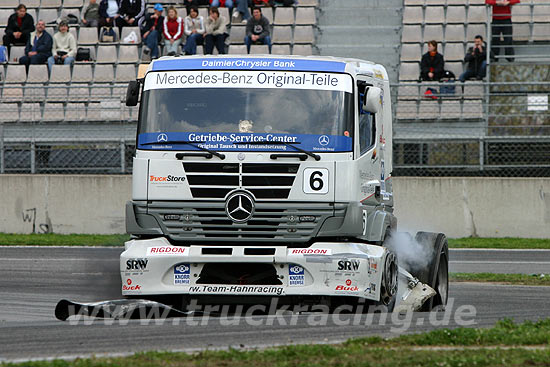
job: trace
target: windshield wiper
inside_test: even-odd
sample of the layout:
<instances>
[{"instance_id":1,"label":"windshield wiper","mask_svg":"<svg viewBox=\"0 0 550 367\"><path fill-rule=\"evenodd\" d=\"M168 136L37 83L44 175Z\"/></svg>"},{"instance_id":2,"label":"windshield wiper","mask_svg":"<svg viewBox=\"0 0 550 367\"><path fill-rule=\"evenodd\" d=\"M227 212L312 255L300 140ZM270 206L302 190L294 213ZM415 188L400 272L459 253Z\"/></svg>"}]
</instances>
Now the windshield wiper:
<instances>
[{"instance_id":1,"label":"windshield wiper","mask_svg":"<svg viewBox=\"0 0 550 367\"><path fill-rule=\"evenodd\" d=\"M159 145L180 144L187 144L209 153L223 160L225 159L225 155L221 153L197 145L197 143L206 143L203 141L194 142L188 141L184 141L175 140L173 141L153 142L145 143L141 144L144 145Z\"/></svg>"},{"instance_id":2,"label":"windshield wiper","mask_svg":"<svg viewBox=\"0 0 550 367\"><path fill-rule=\"evenodd\" d=\"M253 145L265 145L269 144L284 145L291 147L302 153L314 158L317 162L318 161L322 158L320 156L314 153L305 150L294 145L295 144L300 144L299 142L293 143L284 142L278 141L257 141L253 142L237 142L233 144L238 145L242 145L246 144Z\"/></svg>"}]
</instances>

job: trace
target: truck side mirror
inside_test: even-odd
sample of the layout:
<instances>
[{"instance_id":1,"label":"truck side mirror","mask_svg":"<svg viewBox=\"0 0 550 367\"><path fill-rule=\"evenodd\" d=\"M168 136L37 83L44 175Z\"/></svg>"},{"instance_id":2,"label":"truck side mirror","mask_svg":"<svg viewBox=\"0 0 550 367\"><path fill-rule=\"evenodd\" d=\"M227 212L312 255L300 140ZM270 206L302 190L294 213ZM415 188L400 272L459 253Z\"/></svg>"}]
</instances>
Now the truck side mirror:
<instances>
[{"instance_id":1,"label":"truck side mirror","mask_svg":"<svg viewBox=\"0 0 550 367\"><path fill-rule=\"evenodd\" d=\"M135 81L131 81L129 82L126 96L126 106L136 106L138 102L139 96L140 83L136 80Z\"/></svg>"},{"instance_id":2,"label":"truck side mirror","mask_svg":"<svg viewBox=\"0 0 550 367\"><path fill-rule=\"evenodd\" d=\"M381 89L377 87L369 86L366 90L366 94L363 107L363 110L368 112L375 113L379 111L381 104Z\"/></svg>"}]
</instances>

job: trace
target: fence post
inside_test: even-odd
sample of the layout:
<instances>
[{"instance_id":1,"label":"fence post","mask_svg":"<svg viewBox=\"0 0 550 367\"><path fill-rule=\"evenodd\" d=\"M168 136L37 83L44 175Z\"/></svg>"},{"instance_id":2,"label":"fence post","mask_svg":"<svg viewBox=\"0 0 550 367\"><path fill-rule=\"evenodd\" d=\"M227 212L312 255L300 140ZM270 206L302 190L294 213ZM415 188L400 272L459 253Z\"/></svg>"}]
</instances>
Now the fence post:
<instances>
[{"instance_id":1,"label":"fence post","mask_svg":"<svg viewBox=\"0 0 550 367\"><path fill-rule=\"evenodd\" d=\"M481 136L479 140L479 167L480 171L483 171L484 169L484 145L485 137L483 136Z\"/></svg>"},{"instance_id":2,"label":"fence post","mask_svg":"<svg viewBox=\"0 0 550 367\"><path fill-rule=\"evenodd\" d=\"M0 174L4 174L5 172L5 167L4 162L5 164L4 153L4 123L2 122L0 122Z\"/></svg>"},{"instance_id":3,"label":"fence post","mask_svg":"<svg viewBox=\"0 0 550 367\"><path fill-rule=\"evenodd\" d=\"M125 172L125 143L124 139L121 139L120 142L120 156L121 172L119 173L124 174Z\"/></svg>"},{"instance_id":4,"label":"fence post","mask_svg":"<svg viewBox=\"0 0 550 367\"><path fill-rule=\"evenodd\" d=\"M31 142L30 153L31 153L30 157L31 173L34 174L36 173L36 145L34 139Z\"/></svg>"}]
</instances>

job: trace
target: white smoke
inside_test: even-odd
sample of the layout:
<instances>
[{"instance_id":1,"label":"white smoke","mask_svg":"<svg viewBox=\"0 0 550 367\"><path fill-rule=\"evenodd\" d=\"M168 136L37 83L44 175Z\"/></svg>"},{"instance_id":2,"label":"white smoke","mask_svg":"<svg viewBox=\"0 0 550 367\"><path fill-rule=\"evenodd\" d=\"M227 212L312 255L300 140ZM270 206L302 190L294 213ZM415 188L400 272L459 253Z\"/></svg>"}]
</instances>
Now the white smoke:
<instances>
[{"instance_id":1,"label":"white smoke","mask_svg":"<svg viewBox=\"0 0 550 367\"><path fill-rule=\"evenodd\" d=\"M415 272L420 269L424 269L428 266L433 255L434 250L432 246L418 242L413 236L406 232L392 232L390 239L385 242L385 246L397 254L398 261L398 265L414 275Z\"/></svg>"}]
</instances>

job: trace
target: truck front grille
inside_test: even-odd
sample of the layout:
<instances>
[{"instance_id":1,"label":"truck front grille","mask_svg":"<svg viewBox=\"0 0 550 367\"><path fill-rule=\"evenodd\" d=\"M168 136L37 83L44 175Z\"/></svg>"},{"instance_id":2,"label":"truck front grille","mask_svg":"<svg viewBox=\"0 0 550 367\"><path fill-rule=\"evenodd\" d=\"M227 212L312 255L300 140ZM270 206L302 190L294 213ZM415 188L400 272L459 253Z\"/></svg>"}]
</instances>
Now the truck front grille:
<instances>
[{"instance_id":1,"label":"truck front grille","mask_svg":"<svg viewBox=\"0 0 550 367\"><path fill-rule=\"evenodd\" d=\"M238 187L242 187L252 192L257 199L287 199L299 168L299 164L279 164L271 163L267 164L255 163L204 163L183 163L183 167L187 177L193 198L206 199L222 199L231 191Z\"/></svg>"},{"instance_id":2,"label":"truck front grille","mask_svg":"<svg viewBox=\"0 0 550 367\"><path fill-rule=\"evenodd\" d=\"M186 242L215 240L220 241L240 241L247 242L256 241L307 242L316 235L325 219L334 215L344 217L346 206L341 204L334 205L330 203L286 203L282 205L277 202L257 202L254 214L248 222L240 224L232 222L226 215L224 202L156 202L149 202L148 213L154 216L161 225L164 233L170 236L173 240Z\"/></svg>"}]
</instances>

